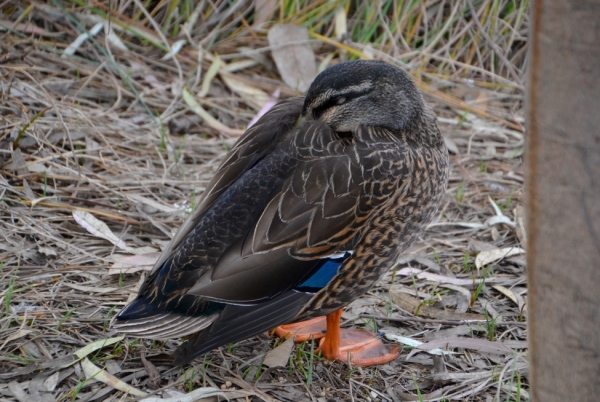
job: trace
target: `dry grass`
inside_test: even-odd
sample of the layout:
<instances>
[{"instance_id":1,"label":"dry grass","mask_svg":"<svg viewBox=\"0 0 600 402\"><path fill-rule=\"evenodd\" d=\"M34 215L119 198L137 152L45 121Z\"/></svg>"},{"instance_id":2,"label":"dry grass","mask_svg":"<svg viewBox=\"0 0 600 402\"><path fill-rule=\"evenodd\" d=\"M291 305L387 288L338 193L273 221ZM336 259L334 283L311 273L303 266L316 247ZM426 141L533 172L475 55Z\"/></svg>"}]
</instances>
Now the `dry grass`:
<instances>
[{"instance_id":1,"label":"dry grass","mask_svg":"<svg viewBox=\"0 0 600 402\"><path fill-rule=\"evenodd\" d=\"M194 205L215 168L238 136L212 128L181 101L183 87L198 94L216 53L232 66L248 65L229 74L269 94L280 88L283 98L297 93L283 84L269 57L268 24L254 28L254 2L198 1L153 1L144 9L140 0L105 2L9 2L0 4L0 305L0 400L132 400L117 389L122 386L88 370L92 363L129 385L164 398L203 387L221 388L236 400L435 400L516 401L528 399L526 318L527 285L523 255L493 260L478 270L475 257L493 250L524 246L521 157L523 149L522 79L526 54L527 1L494 0L384 1L376 3L352 1L276 1L272 22L293 22L313 29L310 42L319 62L365 55L399 63L414 76L435 108L452 152L452 170L449 188L439 218L399 264L369 294L354 303L344 315L347 325L366 326L421 341L442 340L441 348L455 352L442 356L404 351L397 361L379 368L361 369L324 361L312 355L310 343L297 346L285 368L263 368L261 359L280 342L263 335L207 354L204 360L186 368L169 368L162 357L179 345L179 339L162 343L129 339L99 345L81 361L72 354L86 346L115 336L108 328L109 319L124 305L140 280L140 272L119 274L113 264L137 253L144 256L160 251ZM200 104L230 129L244 128L258 111L216 76ZM127 245L125 249L85 230L73 217L85 210L103 222ZM110 23L91 40L84 41L72 56L60 57L82 32L103 21L110 11ZM342 8L348 28L343 44L334 39L336 9ZM161 60L178 39L187 40L174 59ZM443 276L405 275L408 267ZM456 284L457 279L468 279L469 285ZM475 278L487 279L477 286Z\"/></svg>"}]
</instances>

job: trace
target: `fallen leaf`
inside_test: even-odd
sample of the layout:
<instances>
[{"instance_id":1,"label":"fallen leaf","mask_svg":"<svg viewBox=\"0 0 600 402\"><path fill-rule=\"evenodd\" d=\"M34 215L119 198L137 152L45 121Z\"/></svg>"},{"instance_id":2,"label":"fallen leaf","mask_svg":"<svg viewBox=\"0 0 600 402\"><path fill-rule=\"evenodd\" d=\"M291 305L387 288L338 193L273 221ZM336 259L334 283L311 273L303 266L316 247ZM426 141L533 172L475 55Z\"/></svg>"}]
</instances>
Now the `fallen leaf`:
<instances>
[{"instance_id":1,"label":"fallen leaf","mask_svg":"<svg viewBox=\"0 0 600 402\"><path fill-rule=\"evenodd\" d=\"M161 203L149 198L143 196L138 194L128 194L127 197L132 200L148 205L157 209L158 210L169 213L177 212L178 209Z\"/></svg>"},{"instance_id":2,"label":"fallen leaf","mask_svg":"<svg viewBox=\"0 0 600 402\"><path fill-rule=\"evenodd\" d=\"M183 39L176 41L171 47L168 53L164 55L161 59L162 60L169 60L178 54L179 52L182 48L187 42L187 40Z\"/></svg>"},{"instance_id":3,"label":"fallen leaf","mask_svg":"<svg viewBox=\"0 0 600 402\"><path fill-rule=\"evenodd\" d=\"M471 300L471 292L465 288L463 287L450 284L440 284L441 287L447 288L455 291L463 295L468 299L466 300Z\"/></svg>"},{"instance_id":4,"label":"fallen leaf","mask_svg":"<svg viewBox=\"0 0 600 402\"><path fill-rule=\"evenodd\" d=\"M39 252L48 256L56 256L58 255L56 251L53 249L48 247L38 246L38 252Z\"/></svg>"},{"instance_id":5,"label":"fallen leaf","mask_svg":"<svg viewBox=\"0 0 600 402\"><path fill-rule=\"evenodd\" d=\"M334 18L335 22L335 35L337 39L343 39L347 34L347 17L345 9L343 6L340 6L336 9Z\"/></svg>"},{"instance_id":6,"label":"fallen leaf","mask_svg":"<svg viewBox=\"0 0 600 402\"><path fill-rule=\"evenodd\" d=\"M92 379L103 382L113 388L131 395L143 397L149 394L129 385L106 371L95 365L86 357L81 362L82 369L87 379Z\"/></svg>"},{"instance_id":7,"label":"fallen leaf","mask_svg":"<svg viewBox=\"0 0 600 402\"><path fill-rule=\"evenodd\" d=\"M314 53L309 43L309 34L308 29L291 24L276 25L268 31L268 37L269 43L272 48L272 55L283 81L289 86L302 92L306 92L316 75L316 65Z\"/></svg>"},{"instance_id":8,"label":"fallen leaf","mask_svg":"<svg viewBox=\"0 0 600 402\"><path fill-rule=\"evenodd\" d=\"M30 400L30 396L28 395L20 384L15 381L11 381L8 385L8 390L12 393L14 398L18 400L20 402L27 402Z\"/></svg>"},{"instance_id":9,"label":"fallen leaf","mask_svg":"<svg viewBox=\"0 0 600 402\"><path fill-rule=\"evenodd\" d=\"M116 34L112 28L112 25L106 24L104 24L105 32L105 34L109 42L114 46L120 50L125 52L129 52L129 50L126 46Z\"/></svg>"},{"instance_id":10,"label":"fallen leaf","mask_svg":"<svg viewBox=\"0 0 600 402\"><path fill-rule=\"evenodd\" d=\"M523 248L527 248L527 238L525 224L525 209L522 205L518 205L514 210L514 218L516 225L516 234Z\"/></svg>"},{"instance_id":11,"label":"fallen leaf","mask_svg":"<svg viewBox=\"0 0 600 402\"><path fill-rule=\"evenodd\" d=\"M98 237L104 238L116 246L131 253L136 253L135 249L126 245L125 242L115 235L106 224L98 219L88 212L76 209L71 212L76 222L92 234Z\"/></svg>"},{"instance_id":12,"label":"fallen leaf","mask_svg":"<svg viewBox=\"0 0 600 402\"><path fill-rule=\"evenodd\" d=\"M475 260L475 265L478 270L482 267L491 263L511 256L525 253L524 249L517 247L508 247L505 248L494 250L483 251L478 254ZM486 282L490 282L487 279Z\"/></svg>"},{"instance_id":13,"label":"fallen leaf","mask_svg":"<svg viewBox=\"0 0 600 402\"><path fill-rule=\"evenodd\" d=\"M78 350L73 354L81 359L90 354L98 350L111 345L119 342L123 340L125 336L112 337L114 338L103 339L93 342Z\"/></svg>"},{"instance_id":14,"label":"fallen leaf","mask_svg":"<svg viewBox=\"0 0 600 402\"><path fill-rule=\"evenodd\" d=\"M263 362L264 365L268 367L286 367L293 348L294 342L294 337L290 337L281 344L267 353Z\"/></svg>"},{"instance_id":15,"label":"fallen leaf","mask_svg":"<svg viewBox=\"0 0 600 402\"><path fill-rule=\"evenodd\" d=\"M454 321L470 321L485 322L485 316L479 314L467 313L458 313L433 307L426 305L419 299L404 293L395 291L391 288L390 293L392 301L401 308L414 314L419 317L425 317L435 319Z\"/></svg>"},{"instance_id":16,"label":"fallen leaf","mask_svg":"<svg viewBox=\"0 0 600 402\"><path fill-rule=\"evenodd\" d=\"M221 67L222 62L219 57L214 57L214 59L204 76L200 92L196 95L200 98L204 98L209 92L212 81L218 73Z\"/></svg>"},{"instance_id":17,"label":"fallen leaf","mask_svg":"<svg viewBox=\"0 0 600 402\"><path fill-rule=\"evenodd\" d=\"M144 352L141 352L140 357L145 369L148 374L150 383L154 385L155 389L160 388L161 377L159 372L157 368L150 362L146 358Z\"/></svg>"},{"instance_id":18,"label":"fallen leaf","mask_svg":"<svg viewBox=\"0 0 600 402\"><path fill-rule=\"evenodd\" d=\"M386 339L412 347L416 348L422 345L424 342L419 341L414 339L398 335L393 334L386 332L384 336ZM422 350L428 353L434 355L455 354L455 352L447 351L437 348L433 349Z\"/></svg>"},{"instance_id":19,"label":"fallen leaf","mask_svg":"<svg viewBox=\"0 0 600 402\"><path fill-rule=\"evenodd\" d=\"M60 376L60 371L56 371L45 379L43 383L44 387L49 391L51 392L55 390L56 386L58 385L58 381Z\"/></svg>"},{"instance_id":20,"label":"fallen leaf","mask_svg":"<svg viewBox=\"0 0 600 402\"><path fill-rule=\"evenodd\" d=\"M515 293L511 290L503 286L499 285L492 285L492 288L496 289L498 291L503 294L511 300L518 306L520 311L521 311L525 303L523 298L519 295Z\"/></svg>"},{"instance_id":21,"label":"fallen leaf","mask_svg":"<svg viewBox=\"0 0 600 402\"><path fill-rule=\"evenodd\" d=\"M204 119L207 124L211 127L226 134L233 135L239 135L243 134L243 130L229 128L220 122L212 116L205 110L202 107L195 99L193 95L191 94L187 88L183 88L182 95L185 102L194 112Z\"/></svg>"},{"instance_id":22,"label":"fallen leaf","mask_svg":"<svg viewBox=\"0 0 600 402\"><path fill-rule=\"evenodd\" d=\"M239 95L243 99L245 103L257 110L260 110L269 100L269 95L262 90L252 86L230 74L225 72L221 72L221 78L228 88Z\"/></svg>"},{"instance_id":23,"label":"fallen leaf","mask_svg":"<svg viewBox=\"0 0 600 402\"><path fill-rule=\"evenodd\" d=\"M421 351L440 348L446 350L452 348L461 348L475 350L484 353L489 353L501 355L510 355L514 353L512 349L509 348L500 342L492 342L487 340L474 338L454 337L456 338L437 339L427 342L415 348L407 355L407 359Z\"/></svg>"},{"instance_id":24,"label":"fallen leaf","mask_svg":"<svg viewBox=\"0 0 600 402\"><path fill-rule=\"evenodd\" d=\"M86 286L73 283L71 283L65 282L64 285L71 288L87 293L101 293L101 294L114 292L120 290L120 288L108 287Z\"/></svg>"},{"instance_id":25,"label":"fallen leaf","mask_svg":"<svg viewBox=\"0 0 600 402\"><path fill-rule=\"evenodd\" d=\"M255 394L254 393L238 390L222 390L212 387L205 387L203 388L199 388L182 396L177 396L173 398L167 398L151 397L140 400L140 402L211 402L215 400L214 397L220 397L229 400L240 398L245 398L242 400L249 400L247 397Z\"/></svg>"},{"instance_id":26,"label":"fallen leaf","mask_svg":"<svg viewBox=\"0 0 600 402\"><path fill-rule=\"evenodd\" d=\"M255 27L262 25L264 22L268 21L274 12L278 4L278 0L254 0L254 11L255 9L253 25Z\"/></svg>"},{"instance_id":27,"label":"fallen leaf","mask_svg":"<svg viewBox=\"0 0 600 402\"><path fill-rule=\"evenodd\" d=\"M490 283L497 282L499 279L492 277L488 278L484 278L464 279L456 278L435 274L427 272L414 268L404 268L396 272L396 275L409 276L415 276L420 279L424 279L437 282L443 283L447 283L456 285L461 286L467 286L479 283L485 281L486 283Z\"/></svg>"},{"instance_id":28,"label":"fallen leaf","mask_svg":"<svg viewBox=\"0 0 600 402\"><path fill-rule=\"evenodd\" d=\"M24 337L30 333L34 332L34 330L26 329L21 329L7 338L6 339L0 347L0 351L8 342Z\"/></svg>"},{"instance_id":29,"label":"fallen leaf","mask_svg":"<svg viewBox=\"0 0 600 402\"><path fill-rule=\"evenodd\" d=\"M87 32L81 34L63 51L63 55L60 57L72 56L79 48L89 37L97 35L104 26L104 22L98 22Z\"/></svg>"},{"instance_id":30,"label":"fallen leaf","mask_svg":"<svg viewBox=\"0 0 600 402\"><path fill-rule=\"evenodd\" d=\"M127 256L117 255L113 255L113 260L117 260L110 268L108 273L109 275L125 273L132 273L144 270L151 270L161 254L160 251L143 255L133 255Z\"/></svg>"},{"instance_id":31,"label":"fallen leaf","mask_svg":"<svg viewBox=\"0 0 600 402\"><path fill-rule=\"evenodd\" d=\"M449 152L453 154L457 155L460 153L458 148L456 144L453 139L449 138L450 137L443 136L444 140Z\"/></svg>"}]
</instances>

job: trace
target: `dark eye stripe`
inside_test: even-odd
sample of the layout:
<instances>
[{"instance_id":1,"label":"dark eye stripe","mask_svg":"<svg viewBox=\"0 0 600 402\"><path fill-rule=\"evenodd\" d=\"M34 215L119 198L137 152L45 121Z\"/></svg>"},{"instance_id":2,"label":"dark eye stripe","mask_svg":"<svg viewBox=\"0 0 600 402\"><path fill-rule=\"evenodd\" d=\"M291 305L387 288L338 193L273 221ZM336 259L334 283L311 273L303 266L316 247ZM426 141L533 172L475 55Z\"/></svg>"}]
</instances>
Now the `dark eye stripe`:
<instances>
[{"instance_id":1,"label":"dark eye stripe","mask_svg":"<svg viewBox=\"0 0 600 402\"><path fill-rule=\"evenodd\" d=\"M370 88L359 91L354 91L342 93L332 97L323 102L322 104L314 108L312 112L313 118L318 119L325 111L333 106L341 105L351 99L356 98L371 92L371 88ZM340 98L344 98L344 102L339 102Z\"/></svg>"}]
</instances>

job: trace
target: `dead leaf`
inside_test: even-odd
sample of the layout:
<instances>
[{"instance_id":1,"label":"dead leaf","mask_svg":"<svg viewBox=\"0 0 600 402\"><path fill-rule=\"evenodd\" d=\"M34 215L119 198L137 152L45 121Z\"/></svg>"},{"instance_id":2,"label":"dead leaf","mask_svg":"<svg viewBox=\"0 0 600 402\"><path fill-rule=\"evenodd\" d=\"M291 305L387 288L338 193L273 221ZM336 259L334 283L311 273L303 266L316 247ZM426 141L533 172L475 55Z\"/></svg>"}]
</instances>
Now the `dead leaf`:
<instances>
[{"instance_id":1,"label":"dead leaf","mask_svg":"<svg viewBox=\"0 0 600 402\"><path fill-rule=\"evenodd\" d=\"M90 29L86 32L79 35L63 52L62 57L71 56L76 52L79 48L89 37L97 35L104 26L104 22L98 22Z\"/></svg>"},{"instance_id":2,"label":"dead leaf","mask_svg":"<svg viewBox=\"0 0 600 402\"><path fill-rule=\"evenodd\" d=\"M39 252L47 256L56 256L58 255L56 251L53 249L48 247L38 246L38 252Z\"/></svg>"},{"instance_id":3,"label":"dead leaf","mask_svg":"<svg viewBox=\"0 0 600 402\"><path fill-rule=\"evenodd\" d=\"M235 135L237 136L243 134L244 130L234 129L226 126L211 115L198 103L194 97L187 88L183 88L182 95L185 102L194 112L204 119L207 124L214 129L230 135Z\"/></svg>"},{"instance_id":4,"label":"dead leaf","mask_svg":"<svg viewBox=\"0 0 600 402\"><path fill-rule=\"evenodd\" d=\"M26 162L20 149L17 149L13 151L12 156L12 166L9 165L9 169L13 170L17 170L17 174L20 175L25 175L30 173L27 166L26 167Z\"/></svg>"},{"instance_id":5,"label":"dead leaf","mask_svg":"<svg viewBox=\"0 0 600 402\"><path fill-rule=\"evenodd\" d=\"M123 392L136 396L140 396L141 397L149 394L129 385L106 371L95 365L86 357L81 362L81 366L87 379L92 379L103 382L111 387Z\"/></svg>"},{"instance_id":6,"label":"dead leaf","mask_svg":"<svg viewBox=\"0 0 600 402\"><path fill-rule=\"evenodd\" d=\"M103 293L101 294L114 292L120 290L119 288L109 287L86 286L77 284L75 283L64 282L63 284L68 287L87 293Z\"/></svg>"},{"instance_id":7,"label":"dead leaf","mask_svg":"<svg viewBox=\"0 0 600 402\"><path fill-rule=\"evenodd\" d=\"M501 355L511 355L515 352L500 342L493 342L482 339L473 338L455 337L457 338L436 339L423 344L415 348L407 355L407 359L421 351L440 348L444 350L452 348L461 348L473 350L483 353L489 353Z\"/></svg>"},{"instance_id":8,"label":"dead leaf","mask_svg":"<svg viewBox=\"0 0 600 402\"><path fill-rule=\"evenodd\" d=\"M28 329L23 329L23 328L11 335L6 339L0 347L0 351L8 342L18 339L27 335L30 333L34 332L34 330Z\"/></svg>"},{"instance_id":9,"label":"dead leaf","mask_svg":"<svg viewBox=\"0 0 600 402\"><path fill-rule=\"evenodd\" d=\"M335 22L335 30L334 28L336 38L341 40L345 38L347 34L347 17L345 7L340 6L336 9L334 18Z\"/></svg>"},{"instance_id":10,"label":"dead leaf","mask_svg":"<svg viewBox=\"0 0 600 402\"><path fill-rule=\"evenodd\" d=\"M105 32L105 34L109 42L116 48L120 50L125 52L129 52L129 50L126 45L122 42L118 35L116 35L110 24L104 24Z\"/></svg>"},{"instance_id":11,"label":"dead leaf","mask_svg":"<svg viewBox=\"0 0 600 402\"><path fill-rule=\"evenodd\" d=\"M293 348L294 342L293 337L290 337L281 344L267 353L263 362L264 365L268 367L286 367Z\"/></svg>"},{"instance_id":12,"label":"dead leaf","mask_svg":"<svg viewBox=\"0 0 600 402\"><path fill-rule=\"evenodd\" d=\"M245 398L242 400L250 400L246 397L256 394L250 392L239 390L223 390L212 387L205 387L203 388L199 388L182 396L179 395L172 398L167 398L151 397L140 400L140 402L212 402L214 401L213 397L222 398L226 400L231 400L239 398Z\"/></svg>"},{"instance_id":13,"label":"dead leaf","mask_svg":"<svg viewBox=\"0 0 600 402\"><path fill-rule=\"evenodd\" d=\"M26 402L30 401L30 397L25 391L21 385L15 381L13 381L8 384L8 389L19 402Z\"/></svg>"},{"instance_id":14,"label":"dead leaf","mask_svg":"<svg viewBox=\"0 0 600 402\"><path fill-rule=\"evenodd\" d=\"M278 4L278 0L254 0L254 11L255 9L254 17L253 26L257 27L268 21L274 12Z\"/></svg>"},{"instance_id":15,"label":"dead leaf","mask_svg":"<svg viewBox=\"0 0 600 402\"><path fill-rule=\"evenodd\" d=\"M158 210L169 213L173 213L178 211L178 209L164 204L143 196L139 194L129 194L128 198L146 205L152 206Z\"/></svg>"},{"instance_id":16,"label":"dead leaf","mask_svg":"<svg viewBox=\"0 0 600 402\"><path fill-rule=\"evenodd\" d=\"M463 287L450 284L440 284L441 287L447 288L455 291L465 296L467 300L471 300L471 292L465 288Z\"/></svg>"},{"instance_id":17,"label":"dead leaf","mask_svg":"<svg viewBox=\"0 0 600 402\"><path fill-rule=\"evenodd\" d=\"M123 340L125 336L112 337L114 338L103 339L93 342L78 350L73 354L81 359L90 354L98 350L111 345L119 342Z\"/></svg>"},{"instance_id":18,"label":"dead leaf","mask_svg":"<svg viewBox=\"0 0 600 402\"><path fill-rule=\"evenodd\" d=\"M491 283L499 281L498 279L493 277L480 279L482 278L466 279L454 278L446 276L425 272L421 270L414 268L404 268L396 272L397 275L408 276L415 276L420 279L423 279L443 283L447 283L456 285L461 286L467 286L475 284L478 284L483 281L487 283Z\"/></svg>"},{"instance_id":19,"label":"dead leaf","mask_svg":"<svg viewBox=\"0 0 600 402\"><path fill-rule=\"evenodd\" d=\"M443 136L444 140L449 152L453 154L457 155L460 153L458 147L454 141L454 140L446 136Z\"/></svg>"},{"instance_id":20,"label":"dead leaf","mask_svg":"<svg viewBox=\"0 0 600 402\"><path fill-rule=\"evenodd\" d=\"M151 270L161 254L160 252L155 252L142 255L131 255L127 256L119 255L113 255L112 258L116 261L110 268L108 273L111 275L125 273L132 273L144 270Z\"/></svg>"},{"instance_id":21,"label":"dead leaf","mask_svg":"<svg viewBox=\"0 0 600 402\"><path fill-rule=\"evenodd\" d=\"M162 57L161 60L169 60L178 54L179 52L182 48L187 42L188 41L184 39L180 39L173 44L170 49L169 52Z\"/></svg>"},{"instance_id":22,"label":"dead leaf","mask_svg":"<svg viewBox=\"0 0 600 402\"><path fill-rule=\"evenodd\" d=\"M200 92L196 95L200 98L204 98L209 92L212 81L218 73L221 67L222 61L217 55L213 60L210 67L204 75L202 84Z\"/></svg>"},{"instance_id":23,"label":"dead leaf","mask_svg":"<svg viewBox=\"0 0 600 402\"><path fill-rule=\"evenodd\" d=\"M145 354L142 350L140 357L145 369L148 374L150 383L157 389L160 387L161 377L159 372L157 368L150 362L145 358Z\"/></svg>"},{"instance_id":24,"label":"dead leaf","mask_svg":"<svg viewBox=\"0 0 600 402\"><path fill-rule=\"evenodd\" d=\"M306 92L316 75L316 65L314 53L309 43L309 34L308 29L290 24L284 25L276 25L269 30L268 37L269 43L272 48L272 55L283 81L289 86L302 92Z\"/></svg>"},{"instance_id":25,"label":"dead leaf","mask_svg":"<svg viewBox=\"0 0 600 402\"><path fill-rule=\"evenodd\" d=\"M511 300L518 306L520 311L521 311L525 303L523 298L519 295L515 293L511 290L503 286L499 285L492 285L492 288L496 289L498 291L503 294Z\"/></svg>"},{"instance_id":26,"label":"dead leaf","mask_svg":"<svg viewBox=\"0 0 600 402\"><path fill-rule=\"evenodd\" d=\"M244 81L239 79L232 75L225 72L221 72L221 78L228 88L242 97L245 103L257 110L260 110L269 100L269 95L261 89L249 85Z\"/></svg>"},{"instance_id":27,"label":"dead leaf","mask_svg":"<svg viewBox=\"0 0 600 402\"><path fill-rule=\"evenodd\" d=\"M525 226L525 209L522 205L518 205L514 210L514 219L516 224L516 228L515 232L523 248L527 248L527 238Z\"/></svg>"},{"instance_id":28,"label":"dead leaf","mask_svg":"<svg viewBox=\"0 0 600 402\"><path fill-rule=\"evenodd\" d=\"M422 303L420 299L401 292L396 292L391 288L390 293L393 302L403 309L409 311L419 317L425 317L435 319L458 321L469 321L473 320L478 321L485 321L485 316L479 314L467 313L457 313L428 306Z\"/></svg>"},{"instance_id":29,"label":"dead leaf","mask_svg":"<svg viewBox=\"0 0 600 402\"><path fill-rule=\"evenodd\" d=\"M491 263L511 256L525 253L524 249L517 247L508 247L504 248L495 250L483 251L478 254L475 260L475 265L478 270L482 267Z\"/></svg>"},{"instance_id":30,"label":"dead leaf","mask_svg":"<svg viewBox=\"0 0 600 402\"><path fill-rule=\"evenodd\" d=\"M47 377L44 381L43 384L46 389L51 392L54 391L58 383L60 375L60 371L56 371L56 372Z\"/></svg>"},{"instance_id":31,"label":"dead leaf","mask_svg":"<svg viewBox=\"0 0 600 402\"><path fill-rule=\"evenodd\" d=\"M134 249L126 245L124 241L114 234L106 224L95 217L91 214L85 211L74 209L72 214L76 222L92 234L98 237L104 238L120 248L131 253L135 253Z\"/></svg>"},{"instance_id":32,"label":"dead leaf","mask_svg":"<svg viewBox=\"0 0 600 402\"><path fill-rule=\"evenodd\" d=\"M419 341L411 338L398 335L387 332L385 334L385 338L392 341L408 346L412 347L417 348L423 344L424 342ZM433 355L454 354L454 352L445 351L441 349L437 348L438 349L431 349L423 350L428 353Z\"/></svg>"}]
</instances>

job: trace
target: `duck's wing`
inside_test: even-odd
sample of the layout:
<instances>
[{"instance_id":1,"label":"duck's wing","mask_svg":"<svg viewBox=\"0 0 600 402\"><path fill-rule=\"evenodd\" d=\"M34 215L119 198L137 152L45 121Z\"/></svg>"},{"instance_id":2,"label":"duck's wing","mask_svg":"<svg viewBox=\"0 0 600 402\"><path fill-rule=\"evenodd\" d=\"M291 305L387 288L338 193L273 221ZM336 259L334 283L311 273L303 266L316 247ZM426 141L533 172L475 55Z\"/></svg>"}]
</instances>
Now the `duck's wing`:
<instances>
[{"instance_id":1,"label":"duck's wing","mask_svg":"<svg viewBox=\"0 0 600 402\"><path fill-rule=\"evenodd\" d=\"M342 140L326 124L319 122L310 122L298 128L285 139L288 149L281 151L287 159L295 160L294 166L285 176L277 178L278 184L267 198L257 202L261 203L259 215L244 236L240 237L221 253L217 262L196 281L186 294L231 304L254 304L272 299L280 294L297 286L316 270L320 259L327 257L341 249L360 233L372 211L385 201L396 185L383 185L387 174L379 151ZM257 170L265 168L265 172L272 171L260 165ZM267 180L261 172L259 180Z\"/></svg>"},{"instance_id":2,"label":"duck's wing","mask_svg":"<svg viewBox=\"0 0 600 402\"><path fill-rule=\"evenodd\" d=\"M318 122L314 122L300 129L294 140L295 157L300 162L274 193L252 231L234 247L224 254L210 274L210 281L205 278L192 287L188 294L226 302L226 307L209 327L198 336L183 345L176 355L176 364L183 364L212 349L222 345L239 341L271 329L278 325L292 321L313 296L332 279L344 262L344 258L329 258L333 252L338 251L362 230L372 213L387 200L402 178L394 176L396 169L385 161L385 157L400 157L402 153L385 150L380 152L363 144L348 144L336 137L330 128ZM333 270L323 262L333 262L337 264Z\"/></svg>"},{"instance_id":3,"label":"duck's wing","mask_svg":"<svg viewBox=\"0 0 600 402\"><path fill-rule=\"evenodd\" d=\"M353 143L349 145L343 141L328 141L327 126L315 124L310 129L299 133L294 141L301 162L270 201L256 225L250 238L244 246L243 255L262 253L286 247L291 255L299 259L321 258L339 250L357 235L363 228L371 213L387 200L401 181L399 163L388 163L388 159L401 159L403 152L389 138L386 130L363 126L360 130L370 134L357 135Z\"/></svg>"},{"instance_id":4,"label":"duck's wing","mask_svg":"<svg viewBox=\"0 0 600 402\"><path fill-rule=\"evenodd\" d=\"M297 122L302 110L304 97L294 97L281 102L275 106L253 126L242 135L229 152L204 191L197 207L176 233L153 267L153 272L161 268L171 254L197 225L204 214L220 195L267 154L272 150L271 145L276 143L282 134L287 133Z\"/></svg>"}]
</instances>

